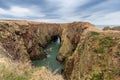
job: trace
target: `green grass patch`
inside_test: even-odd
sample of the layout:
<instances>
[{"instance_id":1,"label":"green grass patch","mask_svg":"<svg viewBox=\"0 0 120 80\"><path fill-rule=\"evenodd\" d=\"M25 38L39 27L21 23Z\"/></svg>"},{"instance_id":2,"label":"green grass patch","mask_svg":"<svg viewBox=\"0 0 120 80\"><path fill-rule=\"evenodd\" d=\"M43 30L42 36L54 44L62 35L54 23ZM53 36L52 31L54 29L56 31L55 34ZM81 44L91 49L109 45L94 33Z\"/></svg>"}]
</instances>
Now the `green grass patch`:
<instances>
[{"instance_id":1,"label":"green grass patch","mask_svg":"<svg viewBox=\"0 0 120 80\"><path fill-rule=\"evenodd\" d=\"M15 80L29 80L29 79L25 77L18 76L13 79Z\"/></svg>"},{"instance_id":2,"label":"green grass patch","mask_svg":"<svg viewBox=\"0 0 120 80\"><path fill-rule=\"evenodd\" d=\"M112 47L114 43L111 37L103 37L105 38L101 38L99 41L99 45L107 47Z\"/></svg>"},{"instance_id":3,"label":"green grass patch","mask_svg":"<svg viewBox=\"0 0 120 80\"><path fill-rule=\"evenodd\" d=\"M95 74L93 75L91 80L101 80L101 75L99 74Z\"/></svg>"},{"instance_id":4,"label":"green grass patch","mask_svg":"<svg viewBox=\"0 0 120 80\"><path fill-rule=\"evenodd\" d=\"M97 32L92 31L90 34L92 35L90 36L99 35L99 33Z\"/></svg>"},{"instance_id":5,"label":"green grass patch","mask_svg":"<svg viewBox=\"0 0 120 80\"><path fill-rule=\"evenodd\" d=\"M29 80L29 77L25 75L20 76L16 74L11 71L10 73L10 71L8 72L4 73L6 72L2 73L4 75L0 77L0 79L5 80Z\"/></svg>"},{"instance_id":6,"label":"green grass patch","mask_svg":"<svg viewBox=\"0 0 120 80\"><path fill-rule=\"evenodd\" d=\"M105 52L103 47L99 46L101 47L96 48L94 51L94 52L99 53L104 53Z\"/></svg>"}]
</instances>

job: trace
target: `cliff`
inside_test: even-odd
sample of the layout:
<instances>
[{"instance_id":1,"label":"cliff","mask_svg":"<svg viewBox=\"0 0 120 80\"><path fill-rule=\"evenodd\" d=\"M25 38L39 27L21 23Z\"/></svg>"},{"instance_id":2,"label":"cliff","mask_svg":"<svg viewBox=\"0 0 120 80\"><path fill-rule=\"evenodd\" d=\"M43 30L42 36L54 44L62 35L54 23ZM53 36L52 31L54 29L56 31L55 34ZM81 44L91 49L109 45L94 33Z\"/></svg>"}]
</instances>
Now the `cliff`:
<instances>
[{"instance_id":1,"label":"cliff","mask_svg":"<svg viewBox=\"0 0 120 80\"><path fill-rule=\"evenodd\" d=\"M61 24L42 23L38 22L22 21L17 21L3 20L5 21L0 21L0 54L3 54L8 58L14 61L20 61L25 62L37 59L42 59L46 57L46 54L44 53L44 49L47 44L56 36L60 37L61 41L61 45L58 56L57 55L57 60L64 64L65 65L62 75L68 80L119 80L120 78L120 36L119 38L120 32L118 31L105 31L95 28L93 24L86 22L77 22Z\"/></svg>"},{"instance_id":2,"label":"cliff","mask_svg":"<svg viewBox=\"0 0 120 80\"><path fill-rule=\"evenodd\" d=\"M6 54L9 57L14 60L26 61L31 60L38 59L42 59L47 56L45 54L43 50L43 49L48 42L49 44L49 40L50 41L52 36L56 35L60 35L60 31L58 27L59 26L61 25L55 24L49 24L39 23L23 21L0 21L0 42L2 43L1 47L2 45L6 51L10 53Z\"/></svg>"},{"instance_id":3,"label":"cliff","mask_svg":"<svg viewBox=\"0 0 120 80\"><path fill-rule=\"evenodd\" d=\"M120 78L120 45L120 36L119 38L120 32L99 32L101 33L95 32L90 32L85 35L82 36L80 40L76 49L71 56L67 57L66 60L64 72L64 76L68 79L66 80L119 80Z\"/></svg>"}]
</instances>

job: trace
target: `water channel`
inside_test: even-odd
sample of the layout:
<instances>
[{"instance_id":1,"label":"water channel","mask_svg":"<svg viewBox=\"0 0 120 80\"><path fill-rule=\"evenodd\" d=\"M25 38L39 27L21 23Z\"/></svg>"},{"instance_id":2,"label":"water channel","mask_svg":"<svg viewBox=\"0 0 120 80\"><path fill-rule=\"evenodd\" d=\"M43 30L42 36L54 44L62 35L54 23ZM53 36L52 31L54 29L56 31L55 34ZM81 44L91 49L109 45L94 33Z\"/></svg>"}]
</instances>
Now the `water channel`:
<instances>
[{"instance_id":1,"label":"water channel","mask_svg":"<svg viewBox=\"0 0 120 80\"><path fill-rule=\"evenodd\" d=\"M47 58L46 58L42 60L37 60L33 61L33 65L35 65L37 67L45 66L46 67L52 71L54 71L60 73L61 73L61 71L63 67L63 65L59 63L56 59L56 57L58 53L60 46L60 38L59 37L55 40L50 42L46 48L45 50L44 50L47 55Z\"/></svg>"}]
</instances>

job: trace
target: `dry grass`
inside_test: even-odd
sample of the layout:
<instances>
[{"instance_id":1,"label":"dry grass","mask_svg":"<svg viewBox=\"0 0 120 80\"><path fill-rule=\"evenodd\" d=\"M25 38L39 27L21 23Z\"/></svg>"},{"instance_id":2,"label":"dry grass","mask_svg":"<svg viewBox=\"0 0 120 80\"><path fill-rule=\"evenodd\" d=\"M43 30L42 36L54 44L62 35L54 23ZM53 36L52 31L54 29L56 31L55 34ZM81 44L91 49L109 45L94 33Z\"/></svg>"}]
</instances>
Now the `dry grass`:
<instances>
[{"instance_id":1,"label":"dry grass","mask_svg":"<svg viewBox=\"0 0 120 80\"><path fill-rule=\"evenodd\" d=\"M61 75L57 74L50 73L52 72L48 70L44 67L43 66L39 72L39 70L35 72L32 74L32 78L29 80L64 80Z\"/></svg>"},{"instance_id":2,"label":"dry grass","mask_svg":"<svg viewBox=\"0 0 120 80\"><path fill-rule=\"evenodd\" d=\"M36 68L31 66L29 63L13 62L11 61L6 58L0 57L0 80L64 80L61 75L52 73L52 72L44 67L40 67Z\"/></svg>"}]
</instances>

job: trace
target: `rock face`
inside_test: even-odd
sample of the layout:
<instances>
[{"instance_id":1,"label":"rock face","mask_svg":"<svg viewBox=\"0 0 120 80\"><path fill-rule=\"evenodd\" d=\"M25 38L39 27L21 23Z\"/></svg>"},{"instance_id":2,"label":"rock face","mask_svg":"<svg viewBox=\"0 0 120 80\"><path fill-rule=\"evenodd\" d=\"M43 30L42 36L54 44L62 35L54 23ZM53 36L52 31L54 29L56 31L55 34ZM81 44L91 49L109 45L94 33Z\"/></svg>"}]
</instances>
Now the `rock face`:
<instances>
[{"instance_id":1,"label":"rock face","mask_svg":"<svg viewBox=\"0 0 120 80\"><path fill-rule=\"evenodd\" d=\"M26 61L38 59L42 59L46 57L46 53L45 55L44 50L45 47L52 39L53 38L57 36L61 38L61 45L58 56L57 55L57 60L64 63L65 66L63 72L65 79L70 80L119 80L120 78L120 39L119 34L120 36L120 31L103 31L96 28L91 24L87 22L77 22L62 24L38 23L40 22L17 21L0 21L0 48L2 52L0 54L4 54L9 58L13 60L24 61L22 62Z\"/></svg>"},{"instance_id":2,"label":"rock face","mask_svg":"<svg viewBox=\"0 0 120 80\"><path fill-rule=\"evenodd\" d=\"M84 31L85 31L90 28L94 28L95 29L93 25L89 23L83 22L72 22L74 23L65 24L61 25L62 30L61 41L61 47L59 51L59 55L57 57L58 60L62 62L66 59L65 58L71 55L72 55L72 54L75 50L77 46L79 41L80 41L80 38Z\"/></svg>"},{"instance_id":3,"label":"rock face","mask_svg":"<svg viewBox=\"0 0 120 80\"><path fill-rule=\"evenodd\" d=\"M1 47L2 45L6 51L9 52L9 57L14 60L27 61L31 59L31 60L38 59L42 59L47 56L45 55L47 54L45 54L43 49L48 42L49 44L49 40L50 41L52 36L60 35L59 24L55 24L39 23L23 21L0 21L0 42L2 43Z\"/></svg>"},{"instance_id":4,"label":"rock face","mask_svg":"<svg viewBox=\"0 0 120 80\"><path fill-rule=\"evenodd\" d=\"M66 60L64 72L64 76L65 76L67 80L119 80L120 78L120 36L119 38L120 32L114 32L116 33L110 32L100 32L102 33L94 32L90 32L83 36L82 36L75 51L73 52L71 56L67 57Z\"/></svg>"}]
</instances>

